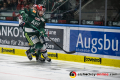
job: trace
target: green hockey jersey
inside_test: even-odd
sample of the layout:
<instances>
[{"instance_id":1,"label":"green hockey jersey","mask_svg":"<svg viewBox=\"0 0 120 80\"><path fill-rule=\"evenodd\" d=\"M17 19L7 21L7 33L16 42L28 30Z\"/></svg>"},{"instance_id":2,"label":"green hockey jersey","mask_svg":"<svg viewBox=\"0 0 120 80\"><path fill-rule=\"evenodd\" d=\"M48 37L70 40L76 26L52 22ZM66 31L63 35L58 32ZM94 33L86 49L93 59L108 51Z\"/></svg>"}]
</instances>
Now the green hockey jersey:
<instances>
[{"instance_id":1,"label":"green hockey jersey","mask_svg":"<svg viewBox=\"0 0 120 80\"><path fill-rule=\"evenodd\" d=\"M25 23L24 27L29 28L34 28L32 29L37 30L35 28L31 27L31 25L35 27L40 30L44 29L45 25L45 21L46 22L44 17L42 16L41 18L38 14L38 12L33 9L27 9L25 8L24 10L20 10L19 13L22 15L23 19L23 20Z\"/></svg>"}]
</instances>

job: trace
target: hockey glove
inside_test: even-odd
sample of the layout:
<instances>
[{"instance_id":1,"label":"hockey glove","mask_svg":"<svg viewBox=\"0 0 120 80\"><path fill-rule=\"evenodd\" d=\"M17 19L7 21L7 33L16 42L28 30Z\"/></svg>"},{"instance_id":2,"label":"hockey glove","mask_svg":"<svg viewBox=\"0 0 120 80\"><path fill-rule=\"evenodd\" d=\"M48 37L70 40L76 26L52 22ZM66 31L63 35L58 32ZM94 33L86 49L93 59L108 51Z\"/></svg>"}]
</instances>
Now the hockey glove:
<instances>
[{"instance_id":1,"label":"hockey glove","mask_svg":"<svg viewBox=\"0 0 120 80\"><path fill-rule=\"evenodd\" d=\"M41 32L38 34L41 36L45 36L46 38L45 31L44 29L40 29Z\"/></svg>"},{"instance_id":2,"label":"hockey glove","mask_svg":"<svg viewBox=\"0 0 120 80\"><path fill-rule=\"evenodd\" d=\"M20 10L19 13L20 15L25 14L25 11L24 10Z\"/></svg>"},{"instance_id":3,"label":"hockey glove","mask_svg":"<svg viewBox=\"0 0 120 80\"><path fill-rule=\"evenodd\" d=\"M27 15L24 10L20 10L19 12L23 19L23 21L26 21L28 17L28 13Z\"/></svg>"},{"instance_id":4,"label":"hockey glove","mask_svg":"<svg viewBox=\"0 0 120 80\"><path fill-rule=\"evenodd\" d=\"M21 22L19 25L19 28L20 26L23 30L23 26L25 25L25 22Z\"/></svg>"}]
</instances>

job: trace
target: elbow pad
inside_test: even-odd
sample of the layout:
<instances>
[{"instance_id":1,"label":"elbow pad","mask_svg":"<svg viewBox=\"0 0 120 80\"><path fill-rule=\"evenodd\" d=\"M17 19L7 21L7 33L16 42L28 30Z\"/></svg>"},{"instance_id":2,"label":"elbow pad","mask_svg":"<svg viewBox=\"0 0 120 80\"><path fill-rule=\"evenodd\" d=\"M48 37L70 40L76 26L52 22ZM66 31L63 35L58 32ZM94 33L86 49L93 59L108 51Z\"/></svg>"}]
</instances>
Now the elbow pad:
<instances>
[{"instance_id":1,"label":"elbow pad","mask_svg":"<svg viewBox=\"0 0 120 80\"><path fill-rule=\"evenodd\" d=\"M21 10L19 11L20 15L26 14L25 13L25 11L23 10Z\"/></svg>"}]
</instances>

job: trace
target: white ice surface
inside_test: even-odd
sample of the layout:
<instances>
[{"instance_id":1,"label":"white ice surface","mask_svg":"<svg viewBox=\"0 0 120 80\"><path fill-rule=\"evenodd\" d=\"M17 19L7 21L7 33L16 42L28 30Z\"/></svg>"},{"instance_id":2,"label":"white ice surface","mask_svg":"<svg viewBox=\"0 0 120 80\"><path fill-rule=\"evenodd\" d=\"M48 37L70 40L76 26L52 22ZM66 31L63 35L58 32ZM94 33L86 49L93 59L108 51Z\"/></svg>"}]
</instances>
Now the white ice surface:
<instances>
[{"instance_id":1,"label":"white ice surface","mask_svg":"<svg viewBox=\"0 0 120 80\"><path fill-rule=\"evenodd\" d=\"M38 62L35 61L35 59L34 57L32 61L29 61L27 57L17 56L4 54L0 54L0 80L120 80L120 75L114 76L77 76L74 78L70 78L69 73L72 71L74 71L78 73L103 73L107 72L116 73L120 73L120 68L111 67L103 66L88 64L72 62L65 61L53 60L49 64L49 62L42 63Z\"/></svg>"}]
</instances>

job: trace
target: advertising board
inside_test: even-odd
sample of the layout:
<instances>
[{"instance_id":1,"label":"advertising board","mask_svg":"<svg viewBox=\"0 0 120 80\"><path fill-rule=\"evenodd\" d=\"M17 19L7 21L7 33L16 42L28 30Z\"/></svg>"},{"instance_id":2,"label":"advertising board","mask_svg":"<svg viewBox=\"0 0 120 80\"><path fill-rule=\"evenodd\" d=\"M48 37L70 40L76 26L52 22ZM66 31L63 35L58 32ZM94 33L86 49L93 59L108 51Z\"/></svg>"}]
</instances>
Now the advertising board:
<instances>
[{"instance_id":1,"label":"advertising board","mask_svg":"<svg viewBox=\"0 0 120 80\"><path fill-rule=\"evenodd\" d=\"M29 47L28 42L26 39L22 28L18 26L14 26L14 24L12 25L7 25L3 24L5 25L0 25L0 44L5 45L18 46L25 47ZM44 29L46 30L46 33L51 39L52 40L57 43L57 44L63 48L63 31L65 30L61 29L57 29L49 28ZM46 37L45 36L46 45L47 49L60 50L60 48L58 47L53 43Z\"/></svg>"},{"instance_id":2,"label":"advertising board","mask_svg":"<svg viewBox=\"0 0 120 80\"><path fill-rule=\"evenodd\" d=\"M70 30L70 51L76 50L76 52L89 53L96 54L109 55L116 56L120 56L120 45L119 47L120 43L120 36L119 38L120 33L118 32L111 32L105 31L103 28L103 31L92 31L88 30L90 31L86 30Z\"/></svg>"}]
</instances>

